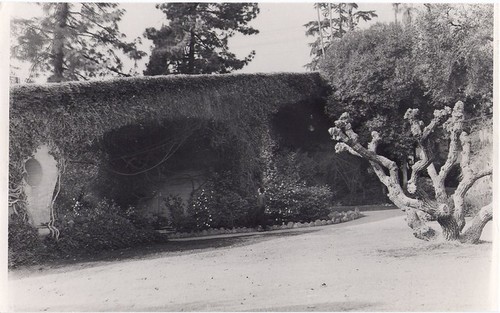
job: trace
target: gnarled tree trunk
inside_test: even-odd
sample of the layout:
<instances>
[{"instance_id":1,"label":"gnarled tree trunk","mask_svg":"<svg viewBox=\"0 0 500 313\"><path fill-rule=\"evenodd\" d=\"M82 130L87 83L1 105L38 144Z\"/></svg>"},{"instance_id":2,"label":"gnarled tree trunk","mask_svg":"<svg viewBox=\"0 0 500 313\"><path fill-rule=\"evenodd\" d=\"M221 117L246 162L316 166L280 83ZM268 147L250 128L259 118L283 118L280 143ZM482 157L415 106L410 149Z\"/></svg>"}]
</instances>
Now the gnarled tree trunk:
<instances>
[{"instance_id":1,"label":"gnarled tree trunk","mask_svg":"<svg viewBox=\"0 0 500 313\"><path fill-rule=\"evenodd\" d=\"M491 204L482 208L472 221L470 227L462 233L466 223L464 200L465 195L477 180L492 173L492 169L473 170L470 160L471 149L469 136L464 129L464 104L460 101L455 104L453 110L448 107L434 112L434 117L428 125L423 127L424 123L417 119L418 109L409 109L403 117L410 122L412 135L417 139L418 160L411 166L411 176L408 181L406 191L402 186L398 176L399 170L395 162L377 153L377 148L381 138L378 132L372 132L372 139L366 148L358 140L358 135L353 131L349 115L345 112L335 123L335 127L330 128L329 132L333 139L337 141L336 148L337 153L345 151L368 160L379 179L387 187L389 199L407 214L407 222L415 237L425 240L431 240L437 237L437 233L425 223L425 219L421 218L420 214L426 215L439 223L444 239L464 242L477 243L484 227L492 218L492 208ZM447 157L443 165L437 170L434 164L435 158L431 142L435 129L441 125L449 134L449 148ZM462 173L460 182L453 195L448 195L445 188L445 181L451 170L455 165L459 165ZM418 190L417 181L425 169L433 184L434 194L431 198L423 192Z\"/></svg>"},{"instance_id":2,"label":"gnarled tree trunk","mask_svg":"<svg viewBox=\"0 0 500 313\"><path fill-rule=\"evenodd\" d=\"M435 230L428 226L420 217L415 209L408 208L406 211L407 214L406 219L408 226L413 230L413 234L416 238L428 241L436 239L437 234Z\"/></svg>"},{"instance_id":3,"label":"gnarled tree trunk","mask_svg":"<svg viewBox=\"0 0 500 313\"><path fill-rule=\"evenodd\" d=\"M491 203L481 208L481 209L472 220L469 227L460 237L460 241L466 243L478 243L480 239L483 230L485 226L488 222L492 220L493 216L493 207Z\"/></svg>"}]
</instances>

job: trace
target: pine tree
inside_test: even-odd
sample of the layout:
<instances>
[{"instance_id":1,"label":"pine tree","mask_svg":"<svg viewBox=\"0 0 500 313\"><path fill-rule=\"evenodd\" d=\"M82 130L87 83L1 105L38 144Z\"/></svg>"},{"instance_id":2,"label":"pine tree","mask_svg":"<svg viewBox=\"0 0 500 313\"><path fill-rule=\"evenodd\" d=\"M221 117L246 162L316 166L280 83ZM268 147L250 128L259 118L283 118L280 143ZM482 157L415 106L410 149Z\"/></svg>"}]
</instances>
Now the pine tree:
<instances>
[{"instance_id":1,"label":"pine tree","mask_svg":"<svg viewBox=\"0 0 500 313\"><path fill-rule=\"evenodd\" d=\"M117 3L42 3L43 16L27 19L16 19L12 21L13 34L16 42L11 49L13 57L31 63L31 75L36 76L47 73L49 82L56 82L76 80L86 80L93 77L116 76L129 76L133 73L124 71L122 59L125 56L135 61L141 58L146 54L137 49L138 39L132 42L125 41L125 35L119 31L118 23L125 11L119 8Z\"/></svg>"},{"instance_id":2,"label":"pine tree","mask_svg":"<svg viewBox=\"0 0 500 313\"><path fill-rule=\"evenodd\" d=\"M152 41L154 45L150 59L144 74L149 75L181 74L195 74L228 73L242 68L253 59L256 51L252 51L242 59L237 58L235 54L230 52L228 44L230 38L239 33L246 35L258 34L258 30L246 25L256 17L259 12L258 4L254 3L164 3L156 6L165 13L169 25L163 25L160 29L152 28L146 29L145 36Z\"/></svg>"}]
</instances>

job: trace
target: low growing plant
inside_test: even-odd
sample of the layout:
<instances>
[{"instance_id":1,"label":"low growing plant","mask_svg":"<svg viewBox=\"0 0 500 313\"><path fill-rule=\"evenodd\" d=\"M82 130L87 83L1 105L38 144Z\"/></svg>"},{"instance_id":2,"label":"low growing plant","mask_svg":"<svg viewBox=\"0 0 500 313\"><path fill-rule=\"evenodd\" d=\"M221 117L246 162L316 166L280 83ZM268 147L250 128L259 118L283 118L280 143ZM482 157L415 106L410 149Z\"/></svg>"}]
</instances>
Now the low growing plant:
<instances>
[{"instance_id":1,"label":"low growing plant","mask_svg":"<svg viewBox=\"0 0 500 313\"><path fill-rule=\"evenodd\" d=\"M26 218L18 214L11 215L8 227L8 266L11 267L24 264L36 263L40 259L40 254L44 247L42 242L39 237L37 229L30 224Z\"/></svg>"},{"instance_id":2,"label":"low growing plant","mask_svg":"<svg viewBox=\"0 0 500 313\"><path fill-rule=\"evenodd\" d=\"M246 197L244 193L237 190L234 186L234 177L230 171L219 172L213 173L203 187L194 193L188 209L189 213L193 220L196 229L221 228L230 228L242 226L251 226L252 222L250 218L252 207L254 207L252 198Z\"/></svg>"},{"instance_id":3,"label":"low growing plant","mask_svg":"<svg viewBox=\"0 0 500 313\"><path fill-rule=\"evenodd\" d=\"M297 170L297 166L294 153L289 153L280 157L276 157L276 161L269 161L264 177L266 200L266 211L271 217L274 224L293 222L309 222L318 219L327 219L332 201L333 194L327 186L309 186L300 177Z\"/></svg>"},{"instance_id":4,"label":"low growing plant","mask_svg":"<svg viewBox=\"0 0 500 313\"><path fill-rule=\"evenodd\" d=\"M140 228L129 219L123 210L112 201L104 199L94 205L77 201L74 204L70 209L59 215L58 220L55 226L59 229L60 235L59 239L53 243L54 248L65 253L98 251L102 250L123 248L157 241L161 240L161 236L155 232L152 226L148 225L144 225Z\"/></svg>"}]
</instances>

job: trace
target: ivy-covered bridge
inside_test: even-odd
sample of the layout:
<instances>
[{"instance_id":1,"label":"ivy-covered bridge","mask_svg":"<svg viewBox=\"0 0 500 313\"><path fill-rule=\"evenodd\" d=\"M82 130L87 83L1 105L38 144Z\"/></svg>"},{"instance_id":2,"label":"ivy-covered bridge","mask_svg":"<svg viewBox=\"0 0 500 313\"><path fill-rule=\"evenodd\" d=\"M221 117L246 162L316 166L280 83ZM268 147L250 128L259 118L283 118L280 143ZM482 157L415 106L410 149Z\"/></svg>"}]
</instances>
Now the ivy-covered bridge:
<instances>
[{"instance_id":1,"label":"ivy-covered bridge","mask_svg":"<svg viewBox=\"0 0 500 313\"><path fill-rule=\"evenodd\" d=\"M24 214L35 225L50 228L57 213L54 209L56 203L85 198L113 198L121 205L143 206L147 212L161 210L160 200L171 193L186 201L192 191L203 185L208 173L222 168L233 173L232 181L238 190L256 191L262 183L262 156L267 134L279 139L280 147L292 150L310 149L329 142L328 131L329 123L324 113L324 107L329 88L318 73L280 73L276 74L256 74L142 77L97 81L34 85L13 85L10 96L9 199L10 214Z\"/></svg>"}]
</instances>

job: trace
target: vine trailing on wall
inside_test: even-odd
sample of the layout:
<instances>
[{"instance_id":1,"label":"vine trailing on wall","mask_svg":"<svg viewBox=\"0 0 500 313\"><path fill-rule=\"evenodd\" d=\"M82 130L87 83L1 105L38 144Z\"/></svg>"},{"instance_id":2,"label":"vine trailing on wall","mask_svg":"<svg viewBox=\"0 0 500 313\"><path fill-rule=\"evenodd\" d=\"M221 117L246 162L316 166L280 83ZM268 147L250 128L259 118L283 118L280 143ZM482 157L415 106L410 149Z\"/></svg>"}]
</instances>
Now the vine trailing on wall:
<instances>
[{"instance_id":1,"label":"vine trailing on wall","mask_svg":"<svg viewBox=\"0 0 500 313\"><path fill-rule=\"evenodd\" d=\"M61 189L61 176L65 174L66 164L64 157L59 156L58 165L58 170L56 184L56 189L51 200L50 207L50 214L49 221L47 227L49 228L51 236L57 241L59 240L60 231L55 225L56 222L55 203L60 193Z\"/></svg>"},{"instance_id":2,"label":"vine trailing on wall","mask_svg":"<svg viewBox=\"0 0 500 313\"><path fill-rule=\"evenodd\" d=\"M241 155L250 155L260 143L260 130L267 125L269 116L283 106L303 102L323 101L329 88L318 73L296 74L279 74L247 74L231 75L147 77L86 82L74 82L46 85L18 85L11 88L10 108L9 189L9 205L16 211L25 206L23 189L24 162L34 154L37 148L47 143L60 166L62 159L66 161L66 173L61 177L62 189L72 188L63 183L72 175L94 176L102 161L103 152L98 144L106 133L131 125L161 126L178 119L200 119L215 122L226 130L221 132L220 142L233 142ZM250 158L243 158L239 161L243 169ZM79 169L85 166L90 167L89 174Z\"/></svg>"}]
</instances>

